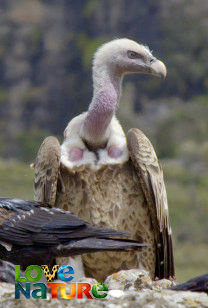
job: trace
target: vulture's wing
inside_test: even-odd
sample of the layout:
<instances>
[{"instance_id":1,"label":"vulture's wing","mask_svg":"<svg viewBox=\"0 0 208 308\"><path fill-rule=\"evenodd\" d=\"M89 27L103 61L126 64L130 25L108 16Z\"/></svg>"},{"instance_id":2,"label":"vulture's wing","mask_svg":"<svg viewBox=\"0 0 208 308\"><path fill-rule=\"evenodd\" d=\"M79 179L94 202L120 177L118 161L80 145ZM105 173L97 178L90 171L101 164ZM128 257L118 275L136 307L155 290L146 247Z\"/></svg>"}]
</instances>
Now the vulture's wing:
<instances>
[{"instance_id":1,"label":"vulture's wing","mask_svg":"<svg viewBox=\"0 0 208 308\"><path fill-rule=\"evenodd\" d=\"M128 131L127 139L130 157L136 170L139 180L141 183L142 189L148 204L150 213L152 226L154 231L156 246L156 265L155 276L161 279L164 278L174 277L174 266L172 242L172 237L169 219L167 198L162 169L158 161L156 154L152 145L146 136L138 129L133 128Z\"/></svg>"},{"instance_id":2,"label":"vulture's wing","mask_svg":"<svg viewBox=\"0 0 208 308\"><path fill-rule=\"evenodd\" d=\"M52 136L50 136L45 139L41 145L37 155L36 160L34 164L35 175L34 180L34 200L48 203L54 205L56 200L57 186L62 184L60 174L60 154L61 156L60 145L58 139Z\"/></svg>"}]
</instances>

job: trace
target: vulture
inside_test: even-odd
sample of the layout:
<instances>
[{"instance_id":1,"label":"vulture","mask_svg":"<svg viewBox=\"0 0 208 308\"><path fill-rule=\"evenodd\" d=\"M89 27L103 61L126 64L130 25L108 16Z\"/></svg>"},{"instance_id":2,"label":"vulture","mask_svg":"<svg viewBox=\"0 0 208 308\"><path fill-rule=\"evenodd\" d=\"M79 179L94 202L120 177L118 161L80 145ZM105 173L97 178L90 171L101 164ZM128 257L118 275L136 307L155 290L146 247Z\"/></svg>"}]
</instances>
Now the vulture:
<instances>
[{"instance_id":1,"label":"vulture","mask_svg":"<svg viewBox=\"0 0 208 308\"><path fill-rule=\"evenodd\" d=\"M168 289L170 289L178 291L185 291L200 292L204 292L208 294L208 273L206 273L206 274L198 276L187 281L187 282L174 286Z\"/></svg>"},{"instance_id":2,"label":"vulture","mask_svg":"<svg viewBox=\"0 0 208 308\"><path fill-rule=\"evenodd\" d=\"M78 255L88 252L93 252L107 250L123 250L134 249L138 250L147 245L135 241L119 238L127 235L126 232L119 231L107 228L92 226L69 212L56 208L52 208L50 205L39 202L29 201L20 199L0 198L0 259L11 263L20 265L23 270L31 264L52 266L56 257L64 257Z\"/></svg>"},{"instance_id":3,"label":"vulture","mask_svg":"<svg viewBox=\"0 0 208 308\"><path fill-rule=\"evenodd\" d=\"M141 130L134 128L130 129L126 136L120 124L115 115L122 92L122 80L125 74L136 73L153 75L164 79L166 75L166 67L162 62L153 56L149 48L129 39L124 38L114 40L106 43L97 50L93 59L93 96L87 112L82 113L71 120L65 130L63 142L60 146L58 139L52 136L46 138L41 145L33 166L35 172L34 181L34 197L36 201L46 202L55 207L70 211L90 223L94 225L124 230L130 233L132 240L138 240L141 236L144 242L151 244L140 252L129 251L121 255L114 252L99 252L95 254L84 254L82 258L85 275L95 278L99 281L103 281L109 274L123 269L142 268L147 270L153 279L158 279L174 277L174 266L171 229L169 218L167 198L162 169L151 143Z\"/></svg>"}]
</instances>

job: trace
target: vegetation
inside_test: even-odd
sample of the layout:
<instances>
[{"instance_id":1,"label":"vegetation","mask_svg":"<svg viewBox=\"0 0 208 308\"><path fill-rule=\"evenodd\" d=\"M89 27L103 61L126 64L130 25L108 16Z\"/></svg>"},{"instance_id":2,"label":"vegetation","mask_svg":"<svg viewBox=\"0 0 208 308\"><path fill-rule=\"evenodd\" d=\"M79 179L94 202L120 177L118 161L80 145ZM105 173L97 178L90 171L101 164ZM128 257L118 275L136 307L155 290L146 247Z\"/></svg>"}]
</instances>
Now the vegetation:
<instances>
[{"instance_id":1,"label":"vegetation","mask_svg":"<svg viewBox=\"0 0 208 308\"><path fill-rule=\"evenodd\" d=\"M18 158L24 160L29 158L29 154L25 155L24 146L20 140L19 136L23 136L27 131L41 130L61 135L69 119L86 109L90 101L92 92L90 71L93 52L103 42L118 37L128 37L134 39L150 46L156 56L162 59L167 64L168 76L165 82L148 76L133 77L129 78L134 88L135 96L133 103L135 110L142 112L144 105L149 104L151 112L155 112L154 101L162 98L168 101L174 97L186 108L186 102L195 100L196 96L207 102L208 88L207 74L208 70L207 55L208 51L207 14L207 0L160 0L156 2L152 0L131 1L123 0L116 1L104 0L71 1L21 0L21 6L12 0L3 0L1 6L2 20L0 26L0 141L4 140L4 147L0 147L0 156ZM179 113L166 123L161 123L160 133L166 131L165 125L170 125L177 118L177 123L184 122ZM171 148L161 149L161 156L174 156L175 147L173 143ZM193 109L189 113L189 124L194 114Z\"/></svg>"},{"instance_id":2,"label":"vegetation","mask_svg":"<svg viewBox=\"0 0 208 308\"><path fill-rule=\"evenodd\" d=\"M21 163L13 160L8 161L2 160L0 162L0 196L3 197L19 198L31 200L33 199L33 171L28 164Z\"/></svg>"}]
</instances>

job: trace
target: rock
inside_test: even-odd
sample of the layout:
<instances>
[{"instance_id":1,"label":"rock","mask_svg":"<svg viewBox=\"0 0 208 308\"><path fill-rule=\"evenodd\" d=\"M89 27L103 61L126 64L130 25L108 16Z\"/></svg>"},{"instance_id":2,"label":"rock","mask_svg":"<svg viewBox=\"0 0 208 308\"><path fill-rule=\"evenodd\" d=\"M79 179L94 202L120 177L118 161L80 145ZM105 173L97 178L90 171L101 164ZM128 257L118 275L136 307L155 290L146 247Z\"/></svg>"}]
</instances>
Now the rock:
<instances>
[{"instance_id":1,"label":"rock","mask_svg":"<svg viewBox=\"0 0 208 308\"><path fill-rule=\"evenodd\" d=\"M143 270L133 269L129 270L123 270L118 272L111 275L106 278L105 283L108 287L110 291L112 289L127 290L140 290L145 288L151 289L152 287L152 281L147 271Z\"/></svg>"},{"instance_id":2,"label":"rock","mask_svg":"<svg viewBox=\"0 0 208 308\"><path fill-rule=\"evenodd\" d=\"M28 300L22 296L20 300L16 300L14 297L15 290L13 285L4 283L0 283L0 307L4 308L36 308L34 307L43 308L47 307L54 308L62 308L66 307L75 308L129 308L127 307L136 308L161 308L159 307L168 308L203 308L208 307L208 296L204 293L189 292L168 290L166 288L174 284L174 282L165 279L152 282L147 272L141 270L134 269L126 271L121 271L109 276L105 281L105 283L109 289L107 298L103 299L89 299L85 298L81 299L76 298L68 300L61 299L59 294L57 299L51 299L51 295L49 292L47 300L40 299L36 300L32 299ZM86 282L93 285L98 282L92 278L83 278L78 282Z\"/></svg>"},{"instance_id":3,"label":"rock","mask_svg":"<svg viewBox=\"0 0 208 308\"><path fill-rule=\"evenodd\" d=\"M99 282L96 280L97 279L87 277L83 277L76 280L78 281L75 282L88 283L91 285L93 285Z\"/></svg>"},{"instance_id":4,"label":"rock","mask_svg":"<svg viewBox=\"0 0 208 308\"><path fill-rule=\"evenodd\" d=\"M153 281L153 289L156 290L160 290L162 289L171 287L176 285L175 281L166 279L160 279L162 280Z\"/></svg>"},{"instance_id":5,"label":"rock","mask_svg":"<svg viewBox=\"0 0 208 308\"><path fill-rule=\"evenodd\" d=\"M108 297L111 298L109 297L115 298L119 298L123 296L124 295L124 291L117 289L113 290L110 290L108 293Z\"/></svg>"}]
</instances>

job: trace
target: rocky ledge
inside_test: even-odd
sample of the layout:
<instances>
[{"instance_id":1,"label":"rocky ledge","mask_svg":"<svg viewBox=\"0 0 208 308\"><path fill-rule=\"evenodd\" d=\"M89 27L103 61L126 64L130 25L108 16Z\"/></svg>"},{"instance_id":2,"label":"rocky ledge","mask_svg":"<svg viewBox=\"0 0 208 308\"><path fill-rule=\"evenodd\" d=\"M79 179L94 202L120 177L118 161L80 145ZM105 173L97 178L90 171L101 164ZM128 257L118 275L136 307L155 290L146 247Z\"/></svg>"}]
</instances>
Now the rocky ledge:
<instances>
[{"instance_id":1,"label":"rocky ledge","mask_svg":"<svg viewBox=\"0 0 208 308\"><path fill-rule=\"evenodd\" d=\"M146 272L139 270L133 269L126 271L121 271L110 276L105 280L105 284L109 287L108 296L104 299L89 299L85 298L81 299L72 299L68 300L64 299L51 299L51 295L49 291L47 300L39 299L26 299L22 296L19 300L14 298L15 297L14 286L10 284L2 283L0 285L0 307L11 308L11 307L22 308L34 308L38 306L40 308L46 307L55 308L67 307L92 308L98 307L115 308L120 307L135 308L139 307L146 308L153 308L155 307L160 308L193 307L197 308L202 307L208 307L208 297L206 293L187 292L175 291L167 289L176 283L168 280L152 281L151 280ZM93 279L88 278L84 278L78 281L81 282L87 282L93 285L97 282Z\"/></svg>"}]
</instances>

